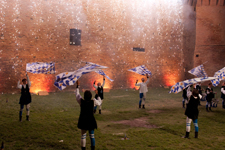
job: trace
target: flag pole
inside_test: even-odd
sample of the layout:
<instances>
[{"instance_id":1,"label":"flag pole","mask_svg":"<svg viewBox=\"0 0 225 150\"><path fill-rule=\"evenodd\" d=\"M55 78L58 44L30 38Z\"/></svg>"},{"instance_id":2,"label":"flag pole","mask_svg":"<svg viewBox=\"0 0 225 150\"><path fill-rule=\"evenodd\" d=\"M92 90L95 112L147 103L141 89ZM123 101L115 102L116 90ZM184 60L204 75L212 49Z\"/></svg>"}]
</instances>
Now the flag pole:
<instances>
[{"instance_id":1,"label":"flag pole","mask_svg":"<svg viewBox=\"0 0 225 150\"><path fill-rule=\"evenodd\" d=\"M207 61L202 64L202 65L207 63L209 61Z\"/></svg>"}]
</instances>

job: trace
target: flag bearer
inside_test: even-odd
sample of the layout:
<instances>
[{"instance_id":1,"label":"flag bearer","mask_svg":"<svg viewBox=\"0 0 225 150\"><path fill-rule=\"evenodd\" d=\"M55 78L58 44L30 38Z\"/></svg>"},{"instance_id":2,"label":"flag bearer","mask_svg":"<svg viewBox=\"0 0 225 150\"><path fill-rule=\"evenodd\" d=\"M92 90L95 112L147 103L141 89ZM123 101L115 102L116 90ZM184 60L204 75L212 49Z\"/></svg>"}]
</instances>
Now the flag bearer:
<instances>
[{"instance_id":1,"label":"flag bearer","mask_svg":"<svg viewBox=\"0 0 225 150\"><path fill-rule=\"evenodd\" d=\"M199 101L201 97L201 94L200 96L197 89L194 89L191 96L186 108L185 115L187 116L186 121L186 136L185 134L184 138L189 138L190 128L191 122L193 121L195 128L195 138L198 138L198 119L199 111L198 109Z\"/></svg>"},{"instance_id":2,"label":"flag bearer","mask_svg":"<svg viewBox=\"0 0 225 150\"><path fill-rule=\"evenodd\" d=\"M139 107L140 109L142 104L142 108L145 109L145 104L146 96L146 92L148 92L147 84L149 83L149 78L148 74L146 74L147 79L146 83L144 78L140 79L143 81L140 83L139 84L137 79L136 82L135 86L140 86L139 91L139 95L140 99L139 103Z\"/></svg>"},{"instance_id":3,"label":"flag bearer","mask_svg":"<svg viewBox=\"0 0 225 150\"><path fill-rule=\"evenodd\" d=\"M97 124L94 115L93 111L94 105L94 100L92 100L92 95L90 91L86 90L84 93L84 98L82 98L79 92L79 84L77 81L76 95L76 99L80 106L80 114L78 122L78 128L81 129L81 148L82 150L86 150L86 132L89 131L89 134L91 142L91 150L95 150L95 144L94 129L97 129Z\"/></svg>"},{"instance_id":4,"label":"flag bearer","mask_svg":"<svg viewBox=\"0 0 225 150\"><path fill-rule=\"evenodd\" d=\"M20 81L18 81L17 88L21 89L21 95L19 103L20 104L19 119L20 123L22 120L22 112L25 104L27 113L26 116L26 120L28 121L30 121L29 118L30 109L29 111L31 100L31 95L29 89L30 91L31 83L27 74L26 72L26 75L27 79L23 79L22 82L22 84L20 84Z\"/></svg>"},{"instance_id":5,"label":"flag bearer","mask_svg":"<svg viewBox=\"0 0 225 150\"><path fill-rule=\"evenodd\" d=\"M104 98L103 93L104 93L103 90L105 83L105 76L103 76L103 82L102 86L100 82L96 85L98 86L95 85L96 81L94 81L93 86L98 92L98 95L101 99L101 103L102 103ZM99 114L101 114L101 108L102 108L100 105L99 110Z\"/></svg>"},{"instance_id":6,"label":"flag bearer","mask_svg":"<svg viewBox=\"0 0 225 150\"><path fill-rule=\"evenodd\" d=\"M212 105L211 107L212 103L212 99L214 98L213 87L212 89L212 85L211 81L208 85L207 89L206 87L206 92L207 96L206 99L207 100L206 107L206 111L209 112L209 110L212 111L211 109Z\"/></svg>"}]
</instances>

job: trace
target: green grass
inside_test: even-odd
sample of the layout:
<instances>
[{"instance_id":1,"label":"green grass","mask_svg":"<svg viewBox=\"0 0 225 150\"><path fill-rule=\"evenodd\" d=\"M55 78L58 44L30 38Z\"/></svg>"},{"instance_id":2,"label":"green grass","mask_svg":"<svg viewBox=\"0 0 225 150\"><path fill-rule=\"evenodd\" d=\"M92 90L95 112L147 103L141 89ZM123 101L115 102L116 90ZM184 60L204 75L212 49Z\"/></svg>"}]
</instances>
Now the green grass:
<instances>
[{"instance_id":1,"label":"green grass","mask_svg":"<svg viewBox=\"0 0 225 150\"><path fill-rule=\"evenodd\" d=\"M112 90L108 93L105 93L105 97L103 105L102 115L95 114L98 126L98 130L95 130L96 150L108 150L106 149L122 150L171 149L225 149L225 111L221 105L221 98L217 109L213 107L213 112L207 113L205 110L205 102L201 102L203 106L199 107L199 139L194 139L194 128L193 123L191 126L190 139L186 139L180 138L185 135L186 122L186 117L184 114L185 109L182 108L182 100L181 93L177 94L168 94L168 89L158 88L150 88L147 94L146 109L138 109L138 91L131 90ZM69 150L80 150L80 131L77 126L80 108L75 99L75 95L71 92L60 92L58 93L51 93L47 96L32 95L32 99L30 117L30 122L25 121L25 115L26 111L23 112L23 121L19 123L19 94L3 94L0 98L0 142L4 140L5 146L5 150L60 150L64 149ZM148 123L158 126L155 128L132 127L127 125L113 123L116 121L125 120L131 120L141 117L148 117ZM90 139L87 137L87 149L90 149ZM125 133L130 140L121 140L124 136ZM151 110L160 110L160 113L151 113ZM213 89L220 93L218 88ZM220 94L216 94L218 99ZM8 98L8 103L5 102ZM63 142L58 142L63 139Z\"/></svg>"}]
</instances>

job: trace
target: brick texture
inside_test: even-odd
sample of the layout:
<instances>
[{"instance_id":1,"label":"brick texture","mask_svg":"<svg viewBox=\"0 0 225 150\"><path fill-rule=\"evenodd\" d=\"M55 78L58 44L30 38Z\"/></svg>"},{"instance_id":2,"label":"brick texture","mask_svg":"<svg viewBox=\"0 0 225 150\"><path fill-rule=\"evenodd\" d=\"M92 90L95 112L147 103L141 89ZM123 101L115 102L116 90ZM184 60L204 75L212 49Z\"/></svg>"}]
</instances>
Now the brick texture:
<instances>
[{"instance_id":1,"label":"brick texture","mask_svg":"<svg viewBox=\"0 0 225 150\"><path fill-rule=\"evenodd\" d=\"M205 69L209 76L213 76L215 72L224 67L225 65L225 57L224 59L225 53L225 7L223 6L218 5L216 6L201 6L196 8L197 13L196 14L196 44L194 58L194 66L200 65L201 64L205 62L208 62L204 65ZM196 57L197 54L200 57Z\"/></svg>"},{"instance_id":2,"label":"brick texture","mask_svg":"<svg viewBox=\"0 0 225 150\"><path fill-rule=\"evenodd\" d=\"M150 86L154 87L165 86L169 86L189 76L186 72L194 66L195 32L196 28L195 25L196 15L194 11L194 6L186 5L178 2L174 3L170 3L162 0L156 1L138 1L120 0L116 1L106 0L97 0L93 1L79 0L70 0L66 1L56 0L9 0L0 2L0 24L1 28L0 51L0 91L12 93L20 91L16 87L17 81L25 77L25 69L26 63L35 62L55 62L57 71L56 74L68 71L73 71L84 65L81 61L89 61L110 67L105 70L106 74L116 81L112 82L106 80L106 87L111 88L133 88L136 79L140 79L143 77L127 71L127 69L144 64L152 71L153 75L150 80ZM47 91L58 91L53 85L55 79L55 75L47 75L29 74L32 84L31 91L33 92L42 90ZM69 45L69 32L71 28L76 28L82 30L81 41L82 46L73 46ZM96 80L102 82L102 77L94 72L83 76L80 80L82 88L91 88L93 81ZM134 52L133 47L145 48L145 52ZM65 89L70 90L74 89L74 85ZM190 3L195 5L198 2L194 0ZM222 43L221 39L215 43ZM214 32L219 33L216 28Z\"/></svg>"}]
</instances>

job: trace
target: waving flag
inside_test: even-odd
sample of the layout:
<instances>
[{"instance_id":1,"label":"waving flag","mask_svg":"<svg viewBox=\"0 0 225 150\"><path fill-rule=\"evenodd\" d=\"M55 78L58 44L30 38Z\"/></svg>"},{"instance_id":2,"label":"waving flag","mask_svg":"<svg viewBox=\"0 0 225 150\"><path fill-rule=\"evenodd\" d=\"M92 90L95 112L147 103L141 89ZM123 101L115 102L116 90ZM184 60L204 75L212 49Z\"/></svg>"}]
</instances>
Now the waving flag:
<instances>
[{"instance_id":1,"label":"waving flag","mask_svg":"<svg viewBox=\"0 0 225 150\"><path fill-rule=\"evenodd\" d=\"M26 66L26 71L29 72L36 74L55 74L55 64L53 63L46 63L40 62L36 62L34 63L27 63Z\"/></svg>"},{"instance_id":2,"label":"waving flag","mask_svg":"<svg viewBox=\"0 0 225 150\"><path fill-rule=\"evenodd\" d=\"M219 81L225 80L225 67L220 70L216 72L215 71L214 77L218 77L216 79L212 80L211 81L214 87L215 86L219 86L217 85L221 82Z\"/></svg>"},{"instance_id":3,"label":"waving flag","mask_svg":"<svg viewBox=\"0 0 225 150\"><path fill-rule=\"evenodd\" d=\"M108 68L105 66L98 65L96 64L90 63L81 68L76 71L72 72L67 72L61 73L56 76L56 79L54 85L60 90L62 90L66 88L66 86L70 85L74 85L77 80L83 75L94 71L99 71L101 69Z\"/></svg>"},{"instance_id":4,"label":"waving flag","mask_svg":"<svg viewBox=\"0 0 225 150\"><path fill-rule=\"evenodd\" d=\"M204 69L203 65L200 65L196 67L191 70L187 71L190 73L198 77L207 77L207 74Z\"/></svg>"},{"instance_id":5,"label":"waving flag","mask_svg":"<svg viewBox=\"0 0 225 150\"><path fill-rule=\"evenodd\" d=\"M202 77L200 78L195 78L179 82L172 86L170 92L168 93L178 93L180 92L187 87L193 84L200 82L210 81L211 80L216 79L216 77Z\"/></svg>"},{"instance_id":6,"label":"waving flag","mask_svg":"<svg viewBox=\"0 0 225 150\"><path fill-rule=\"evenodd\" d=\"M106 75L102 70L96 70L98 71L94 71L97 73L104 76L112 82L115 80L113 80Z\"/></svg>"},{"instance_id":7,"label":"waving flag","mask_svg":"<svg viewBox=\"0 0 225 150\"><path fill-rule=\"evenodd\" d=\"M145 66L146 65L142 65L128 70L129 71L137 73L141 75L146 75L147 73L150 77L152 75L151 71L148 70Z\"/></svg>"}]
</instances>

